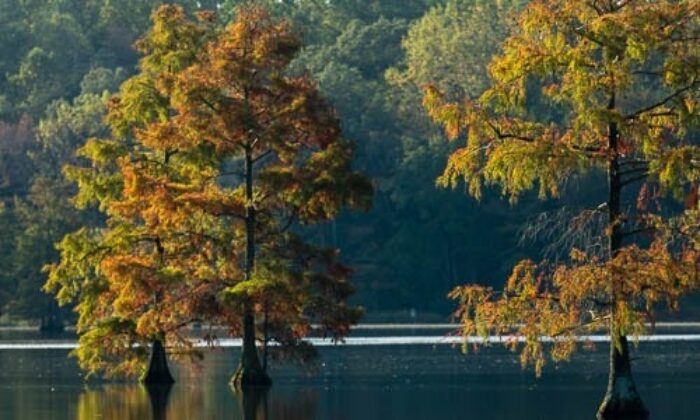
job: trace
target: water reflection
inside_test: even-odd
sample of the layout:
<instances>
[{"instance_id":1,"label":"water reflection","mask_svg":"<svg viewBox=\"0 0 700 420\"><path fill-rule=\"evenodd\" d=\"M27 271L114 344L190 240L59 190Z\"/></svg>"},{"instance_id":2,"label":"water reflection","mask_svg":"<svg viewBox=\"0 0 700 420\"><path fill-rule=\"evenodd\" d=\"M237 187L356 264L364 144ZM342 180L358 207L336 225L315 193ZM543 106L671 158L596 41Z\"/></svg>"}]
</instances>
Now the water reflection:
<instances>
[{"instance_id":1,"label":"water reflection","mask_svg":"<svg viewBox=\"0 0 700 420\"><path fill-rule=\"evenodd\" d=\"M269 388L251 388L244 391L233 391L237 397L243 418L243 420L269 420L274 419L297 420L302 420L318 418L318 414L319 398L318 393L312 390L303 390L287 396L277 394L273 392L271 396Z\"/></svg>"},{"instance_id":2,"label":"water reflection","mask_svg":"<svg viewBox=\"0 0 700 420\"><path fill-rule=\"evenodd\" d=\"M270 419L306 420L311 419L322 418L319 414L319 393L315 390L308 389L294 394L291 399L281 398L275 398L270 406Z\"/></svg>"},{"instance_id":3,"label":"water reflection","mask_svg":"<svg viewBox=\"0 0 700 420\"><path fill-rule=\"evenodd\" d=\"M176 384L172 386L110 385L85 390L78 396L77 420L91 420L98 418L108 420L139 419L168 420L186 420L198 418L223 418L247 420L259 420L280 419L297 420L318 418L319 395L316 391L308 389L291 392L277 392L264 389L253 389L242 392L229 392L227 402L221 396L211 397L212 390L205 386L201 387Z\"/></svg>"},{"instance_id":4,"label":"water reflection","mask_svg":"<svg viewBox=\"0 0 700 420\"><path fill-rule=\"evenodd\" d=\"M80 394L78 402L77 419L82 420L92 420L96 418L107 420L138 419L147 419L151 417L152 411L148 393L144 387L138 386L115 386L102 387L98 389L89 389Z\"/></svg>"},{"instance_id":5,"label":"water reflection","mask_svg":"<svg viewBox=\"0 0 700 420\"><path fill-rule=\"evenodd\" d=\"M151 405L153 420L167 420L167 413L168 399L173 386L172 384L161 384L159 385L149 385L145 386L148 393Z\"/></svg>"},{"instance_id":6,"label":"water reflection","mask_svg":"<svg viewBox=\"0 0 700 420\"><path fill-rule=\"evenodd\" d=\"M94 419L145 420L162 417L168 420L201 419L269 419L312 420L317 419L360 420L423 419L448 420L458 418L553 420L593 420L607 383L607 347L592 353L583 353L571 363L548 367L542 378L536 379L532 372L521 371L517 357L499 346L466 357L450 346L414 346L321 348L324 366L316 375L304 376L295 367L271 366L275 384L266 395L235 395L227 385L239 354L237 348L210 352L201 367L175 365L173 374L179 380L168 392L157 394L135 384L112 384L87 388L74 358L68 358L68 350L0 350L0 420L46 419L57 420ZM653 420L699 419L700 402L700 343L676 343L672 345L649 343L640 347L635 356L638 385Z\"/></svg>"},{"instance_id":7,"label":"water reflection","mask_svg":"<svg viewBox=\"0 0 700 420\"><path fill-rule=\"evenodd\" d=\"M268 386L263 388L251 388L244 390L234 390L234 393L238 398L244 420L267 420L268 418L267 396L269 391Z\"/></svg>"}]
</instances>

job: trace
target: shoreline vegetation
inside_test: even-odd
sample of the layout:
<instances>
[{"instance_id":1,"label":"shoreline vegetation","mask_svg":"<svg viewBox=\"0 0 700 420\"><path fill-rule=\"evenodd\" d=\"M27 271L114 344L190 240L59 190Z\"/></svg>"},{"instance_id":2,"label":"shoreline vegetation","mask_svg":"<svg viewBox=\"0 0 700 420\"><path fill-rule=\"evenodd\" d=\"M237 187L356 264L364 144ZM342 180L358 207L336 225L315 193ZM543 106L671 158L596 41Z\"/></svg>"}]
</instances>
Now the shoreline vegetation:
<instances>
[{"instance_id":1,"label":"shoreline vegetation","mask_svg":"<svg viewBox=\"0 0 700 420\"><path fill-rule=\"evenodd\" d=\"M0 338L37 330L39 344L77 336L54 344L71 350L85 376L137 378L146 385L171 385L169 360L201 360L205 347L241 346L230 385L239 392L272 386L268 366L280 362L300 367L319 361L319 345L462 344L463 353L498 343L519 356L520 365L539 377L547 366L568 361L592 342L608 342L608 385L597 412L599 419L648 418L649 412L634 382L635 345L645 341L700 341L700 237L700 2L696 0L381 0L278 1L274 0L96 0L89 2L0 0L0 34L11 41L0 53Z\"/></svg>"},{"instance_id":2,"label":"shoreline vegetation","mask_svg":"<svg viewBox=\"0 0 700 420\"><path fill-rule=\"evenodd\" d=\"M462 328L461 323L417 322L384 322L362 323L352 326L349 330L358 332L371 331L409 331L416 330L443 331L454 332ZM648 333L640 336L650 337L657 335L659 331L670 330L676 331L677 330L700 331L700 321L661 321L654 323L644 323L645 327L649 329ZM24 322L12 323L6 323L0 322L0 332L5 331L33 331L40 332L39 325ZM220 331L225 332L226 326L200 326L194 325L182 329L185 331ZM74 325L67 325L63 328L65 332L75 332L76 329ZM320 329L318 325L311 325L312 331Z\"/></svg>"}]
</instances>

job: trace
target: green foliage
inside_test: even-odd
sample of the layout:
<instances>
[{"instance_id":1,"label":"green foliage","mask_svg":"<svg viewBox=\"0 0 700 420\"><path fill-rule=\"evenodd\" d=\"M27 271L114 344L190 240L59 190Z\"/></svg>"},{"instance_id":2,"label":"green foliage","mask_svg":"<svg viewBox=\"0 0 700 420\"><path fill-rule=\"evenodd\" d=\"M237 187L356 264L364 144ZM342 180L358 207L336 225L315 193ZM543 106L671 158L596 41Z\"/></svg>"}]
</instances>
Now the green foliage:
<instances>
[{"instance_id":1,"label":"green foliage","mask_svg":"<svg viewBox=\"0 0 700 420\"><path fill-rule=\"evenodd\" d=\"M670 19L679 19L679 13L693 13L687 5L666 5L632 6L598 16L593 8L568 6L559 12L549 4L532 6L520 18L521 31L504 41L502 54L489 65L494 84L479 100L461 105L445 102L445 96L437 89L428 89L425 102L433 118L443 124L452 139L467 133L467 144L451 157L442 179L443 184L453 185L462 177L468 182L473 193L478 196L482 182L501 185L505 194L514 197L538 184L542 195L557 195L568 174L585 172L590 166L606 167L607 130L611 122L619 125L626 155L637 154L653 168L651 172L663 187L673 189L672 174L679 175L682 183L692 182L697 175L691 167L681 175L673 166L682 161L689 165L694 145L680 147L668 137L687 142L686 127L697 122L696 113L688 113L688 104L695 103L697 55L695 42L681 43L674 38L680 33L695 31L693 21L681 23L672 32L655 31L642 22L661 12ZM567 112L560 124L524 115L525 98L532 90L527 83L535 77L541 94ZM642 56L633 49L622 48L628 41L637 45L642 42L651 53ZM568 25L573 23L584 25L583 29L571 30ZM680 61L687 63L681 71L675 65ZM568 33L575 38L570 41L564 36ZM614 24L605 19L614 15ZM611 95L619 100L610 104ZM653 91L639 88L653 86Z\"/></svg>"},{"instance_id":2,"label":"green foliage","mask_svg":"<svg viewBox=\"0 0 700 420\"><path fill-rule=\"evenodd\" d=\"M377 192L372 212L365 214L343 212L332 222L303 228L302 237L320 245L343 248L343 261L356 268L353 281L359 290L355 298L373 313L409 309L447 314L451 304L443 298L447 291L464 280L505 277L507 267L524 256L537 258L538 249L517 247L517 231L527 216L557 204L537 204L531 195L522 196L517 209L498 202L490 188L483 188L481 206L468 197L433 188L445 160L461 143L445 144L420 107L420 87L431 83L451 100L465 92L475 98L487 84L486 69L490 57L499 51L498 43L515 24L511 17L522 1L452 0L446 1L400 0L364 1L264 0L275 16L292 19L306 44L290 67L290 74L310 74L337 113L345 135L354 140L354 168L372 176ZM136 70L138 54L131 45L148 30L151 10L162 2L154 0L60 0L54 1L0 0L0 39L7 40L0 45L0 190L9 219L14 220L14 196L25 202L36 174L57 184L62 166L88 160L95 165L89 171L81 164L65 171L81 185L75 201L82 206L101 205L104 211L123 188L122 178L115 174L119 157L127 155L132 140L90 141L77 157L74 152L91 137L106 138L106 127L99 127L104 110L104 91L114 92ZM146 121L167 116L167 105L152 107L164 98L156 94L153 78L126 88L121 97L132 95L131 112ZM536 79L527 82L527 96L520 102L526 111L549 123L563 121L565 112L539 91ZM516 179L523 183L517 188L541 187L538 180L520 175L539 162L533 159L514 162L512 171L495 164L490 171L494 179ZM179 1L189 13L221 5L213 26L231 21L233 7L241 1ZM689 155L679 152L654 171L672 181ZM578 197L595 206L598 179L584 178ZM206 160L211 167L218 165L206 149L188 156L194 173ZM649 53L641 42L629 42L630 55L642 56ZM34 272L47 261L25 258L24 272ZM4 290L11 301L18 280L7 274L12 286ZM95 226L99 220L91 214L77 223ZM19 77L21 64L39 73ZM654 85L634 93L653 98ZM462 182L463 174L456 172L442 180ZM682 185L669 182L667 188L682 194ZM480 178L469 185L475 193L485 180ZM690 102L678 111L694 116ZM239 181L229 175L220 181L234 185ZM30 60L28 56L35 47L43 52ZM36 69L33 59L44 62L47 67ZM8 236L8 249L14 250L14 236ZM486 248L470 237L486 238ZM73 48L88 43L84 51ZM569 172L549 174L564 177Z\"/></svg>"},{"instance_id":3,"label":"green foliage","mask_svg":"<svg viewBox=\"0 0 700 420\"><path fill-rule=\"evenodd\" d=\"M6 311L6 305L12 299L16 286L13 271L7 267L13 267L13 251L15 248L15 241L18 231L16 220L14 218L14 212L4 203L0 203L0 238L3 238L0 242L0 265L3 269L0 273L0 315L4 315Z\"/></svg>"},{"instance_id":4,"label":"green foliage","mask_svg":"<svg viewBox=\"0 0 700 420\"><path fill-rule=\"evenodd\" d=\"M59 311L53 298L40 291L46 279L37 261L54 261L57 256L53 243L79 223L78 215L67 198L71 195L72 188L66 181L37 177L31 187L27 200L15 200L14 211L19 226L12 253L11 274L16 283L16 290L8 310L14 315L26 319L41 320L44 327L48 327L48 318L59 320L66 314Z\"/></svg>"},{"instance_id":5,"label":"green foliage","mask_svg":"<svg viewBox=\"0 0 700 420\"><path fill-rule=\"evenodd\" d=\"M101 67L94 67L84 75L80 83L81 91L81 95L90 94L99 95L105 92L115 92L118 90L119 86L127 77L126 69L119 67L112 69Z\"/></svg>"},{"instance_id":6,"label":"green foliage","mask_svg":"<svg viewBox=\"0 0 700 420\"><path fill-rule=\"evenodd\" d=\"M508 34L510 24L520 2L501 2L474 0L451 0L444 4L436 5L412 25L402 44L405 54L405 69L401 72L393 70L390 77L399 83L406 82L421 86L433 83L444 93L454 99L462 97L477 97L488 87L488 80L486 67L491 58L498 50L500 44Z\"/></svg>"},{"instance_id":7,"label":"green foliage","mask_svg":"<svg viewBox=\"0 0 700 420\"><path fill-rule=\"evenodd\" d=\"M4 200L9 200L16 194L26 194L33 169L33 163L28 156L28 152L34 147L33 142L35 134L35 130L31 117L25 116L15 123L0 121L0 196Z\"/></svg>"},{"instance_id":8,"label":"green foliage","mask_svg":"<svg viewBox=\"0 0 700 420\"><path fill-rule=\"evenodd\" d=\"M436 33L425 32L425 39L409 39L417 26L430 17L413 20L429 9L430 4L382 2L385 10L395 11L369 16L363 9L345 10L343 15L334 11L344 7L333 2L326 6L296 8L295 18L305 30L305 38L312 41L296 61L295 67L309 69L319 82L319 87L338 110L345 132L357 142L357 166L373 177L378 191L371 214L342 216L338 221L314 233L321 241L341 245L346 259L358 267L354 282L358 285L358 298L372 310L384 311L414 308L420 311L448 312L444 294L464 278L477 278L492 272L503 272L503 260L512 260L517 253L515 231L525 217L495 202L486 210L480 210L470 199L434 189L435 178L441 171L440 163L453 148L438 141L439 135L423 114L420 104L420 86L427 80L418 80L402 69L419 66L411 56L403 57L401 45L415 44L413 51L430 46L435 39L450 39L458 21L478 21L481 29L491 33L501 26L495 14L484 17L474 15L470 7L458 7L459 16L451 18L455 25L435 29ZM449 63L452 69L429 80L437 82L450 73L465 74L462 62L469 59L444 49L436 52L430 63ZM474 236L493 238L494 245L489 252L465 239ZM470 69L467 73L483 72L487 63L478 63L479 69ZM494 41L485 44L484 50L493 45L492 54L496 52ZM466 33L459 41L469 38Z\"/></svg>"},{"instance_id":9,"label":"green foliage","mask_svg":"<svg viewBox=\"0 0 700 420\"><path fill-rule=\"evenodd\" d=\"M619 358L629 361L624 336L639 334L661 304L676 311L679 297L700 287L694 211L680 212L661 198L666 194L680 199L690 196L688 208L696 208L699 146L693 135L700 115L693 105L700 99L700 6L695 2L658 1L646 2L589 3L572 0L547 0L530 3L518 17L518 28L502 43L502 52L488 65L492 85L478 99L468 98L457 104L435 86L427 87L424 103L432 118L444 126L449 137L464 142L450 157L439 183L451 187L465 181L471 194L479 198L484 185L497 185L512 201L531 189L538 189L541 198L561 196L568 182L596 170L608 176L608 195L596 210L586 210L568 221L568 232L593 231L583 250L572 248L570 259L553 265L526 260L516 265L502 293L473 284L458 288L451 295L461 303L457 314L464 320L464 334L514 334L523 338L522 364L533 364L539 374L546 358L542 337L557 337L550 349L553 360L568 358L577 347L575 335L607 327ZM532 109L532 96L558 111L559 119ZM602 228L589 216L597 212L606 215ZM630 197L629 190L637 194L636 206L622 203ZM617 392L615 372L611 372L611 392Z\"/></svg>"},{"instance_id":10,"label":"green foliage","mask_svg":"<svg viewBox=\"0 0 700 420\"><path fill-rule=\"evenodd\" d=\"M44 320L46 316L57 312L49 297L39 290L46 277L40 272L43 264L55 261L57 254L52 244L79 224L92 224L95 220L85 214L79 218L69 202L74 190L62 180L61 166L75 162L74 151L91 136L100 135L105 131L103 121L108 95L127 77L127 70L117 66L122 63L129 66L133 63L132 41L146 26L137 27L133 24L146 16L155 2L134 2L145 15L138 16L137 9L121 9L119 14L133 13L127 27L107 10L118 5L113 1L78 1L66 0L49 2L2 0L0 6L2 39L7 41L0 52L0 93L0 171L2 175L2 199L11 219L16 221L12 236L2 237L9 247L6 256L8 263L4 272L8 284L3 293L9 301L7 308L12 316ZM47 203L47 197L56 202Z\"/></svg>"},{"instance_id":11,"label":"green foliage","mask_svg":"<svg viewBox=\"0 0 700 420\"><path fill-rule=\"evenodd\" d=\"M161 338L188 354L191 346L180 331L195 321L227 326L235 335L243 332L243 317L252 314L265 319L264 335L282 344L282 350L307 349L302 342L314 321L321 325L324 333L342 339L359 317L359 310L346 303L353 290L348 281L349 271L337 261L337 252L308 244L292 232L299 225L332 220L344 207L367 208L371 201L371 184L351 168L353 144L341 137L337 118L307 77L287 75L287 68L302 44L288 22L277 20L259 6L249 5L238 8L233 23L219 28L209 12L197 13L194 18L178 6L162 6L152 14L153 26L137 44L142 55L138 74L125 81L109 105L110 137L90 139L78 152L89 165L68 165L65 173L78 184L77 205L97 205L108 219L104 229L81 230L66 236L59 246L61 261L48 267L50 275L46 288L64 302L77 302L79 346L75 353L84 369L112 374L136 374L143 366L143 354L131 345Z\"/></svg>"}]
</instances>

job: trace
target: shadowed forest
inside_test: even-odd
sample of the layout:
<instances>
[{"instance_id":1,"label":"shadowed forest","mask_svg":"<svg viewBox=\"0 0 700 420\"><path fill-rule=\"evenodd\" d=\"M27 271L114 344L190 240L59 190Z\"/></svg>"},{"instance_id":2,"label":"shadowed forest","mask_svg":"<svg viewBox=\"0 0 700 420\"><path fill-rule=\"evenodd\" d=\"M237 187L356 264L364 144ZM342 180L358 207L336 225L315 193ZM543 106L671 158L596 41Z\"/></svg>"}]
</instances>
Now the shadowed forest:
<instances>
[{"instance_id":1,"label":"shadowed forest","mask_svg":"<svg viewBox=\"0 0 700 420\"><path fill-rule=\"evenodd\" d=\"M601 335L610 341L609 385L598 414L605 418L648 415L632 376L631 340L653 333L657 320L694 320L700 311L696 293L700 285L700 3L693 0L266 0L252 1L52 0L0 0L0 324L33 326L50 333L75 325L79 341L73 354L88 375L137 376L148 385L172 384L167 358L199 361L205 354L190 335L215 348L220 334L241 338L241 357L230 383L237 389L269 386L268 359L306 364L319 356L309 337L342 342L358 322L454 322L468 351L497 339L519 354L521 365L540 375L547 363L566 360Z\"/></svg>"},{"instance_id":2,"label":"shadowed forest","mask_svg":"<svg viewBox=\"0 0 700 420\"><path fill-rule=\"evenodd\" d=\"M354 167L371 178L376 193L369 212L344 212L335 220L304 231L315 243L331 245L342 250L341 260L353 269L354 301L368 309L368 316L386 320L410 320L411 309L421 320L446 321L454 306L445 296L457 284L478 281L498 285L520 258L541 256L533 241L520 242L523 226L542 212L560 209L569 202L545 203L536 201L536 194L526 195L513 207L495 189L486 191L480 203L467 195L461 186L455 190L436 188L435 181L455 145L447 143L440 129L430 121L422 107L422 87L431 82L455 98L478 95L488 86L486 68L508 30L519 1L399 1L269 2L274 14L291 19L303 34L304 48L290 65L292 71L307 71L318 84L320 92L338 112L344 136L355 143ZM149 14L162 1L1 1L2 39L0 82L2 235L2 262L0 308L5 320L50 321L54 316L70 322L71 310L58 311L52 297L40 291L47 278L41 267L59 259L54 244L81 225L98 226L104 221L96 211L76 209L71 201L76 192L75 184L63 178L62 167L76 162L75 152L91 137L101 137L109 130L104 122L109 96L117 92L121 83L135 74L139 55L131 45L150 27ZM190 12L207 9L220 10L218 19L226 23L236 2L206 1L180 2ZM571 204L589 201L594 205L606 190L593 181L571 187L577 189Z\"/></svg>"}]
</instances>

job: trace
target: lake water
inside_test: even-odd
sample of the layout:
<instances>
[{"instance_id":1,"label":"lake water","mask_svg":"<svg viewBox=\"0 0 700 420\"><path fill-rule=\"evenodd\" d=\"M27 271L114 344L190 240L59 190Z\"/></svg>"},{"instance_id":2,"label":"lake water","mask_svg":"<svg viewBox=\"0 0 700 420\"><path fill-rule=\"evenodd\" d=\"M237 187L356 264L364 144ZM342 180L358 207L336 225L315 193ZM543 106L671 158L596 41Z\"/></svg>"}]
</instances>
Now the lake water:
<instances>
[{"instance_id":1,"label":"lake water","mask_svg":"<svg viewBox=\"0 0 700 420\"><path fill-rule=\"evenodd\" d=\"M273 365L270 370L275 385L265 394L236 395L227 385L240 351L235 347L210 351L201 366L178 365L173 369L178 383L167 392L150 393L140 385L124 383L85 382L74 360L67 356L72 338L68 336L41 342L35 333L0 332L0 419L166 419L170 420L209 419L348 419L480 419L592 419L605 390L607 375L607 343L598 343L596 351L580 353L572 362L548 367L538 380L531 371L521 371L516 355L496 346L465 356L437 331L416 331L402 340L375 333L351 345L321 347L321 363L315 372L306 372L294 367ZM700 411L700 341L676 338L671 341L643 342L633 355L637 383L654 419L698 419ZM2 345L25 343L24 348Z\"/></svg>"}]
</instances>

